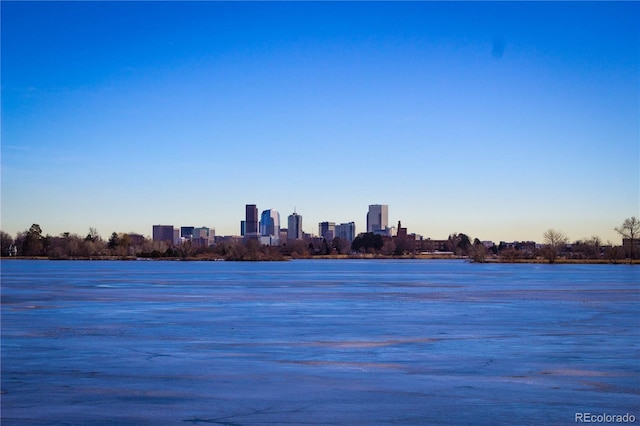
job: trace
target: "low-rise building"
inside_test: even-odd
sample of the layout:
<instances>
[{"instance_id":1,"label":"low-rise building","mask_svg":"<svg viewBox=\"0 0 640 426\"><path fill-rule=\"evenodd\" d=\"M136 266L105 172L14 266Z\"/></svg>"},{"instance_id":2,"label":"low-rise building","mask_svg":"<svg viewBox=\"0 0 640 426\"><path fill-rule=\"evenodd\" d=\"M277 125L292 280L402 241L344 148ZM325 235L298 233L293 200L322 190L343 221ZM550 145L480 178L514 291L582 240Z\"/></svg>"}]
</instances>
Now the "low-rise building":
<instances>
[{"instance_id":1,"label":"low-rise building","mask_svg":"<svg viewBox=\"0 0 640 426\"><path fill-rule=\"evenodd\" d=\"M447 252L449 249L449 240L434 240L430 238L419 240L415 240L415 247L417 251L424 252L430 252L428 253L437 252Z\"/></svg>"},{"instance_id":2,"label":"low-rise building","mask_svg":"<svg viewBox=\"0 0 640 426\"><path fill-rule=\"evenodd\" d=\"M636 258L640 257L640 239L638 238L630 239L632 238L623 238L622 241L623 248L625 253L625 257L630 257Z\"/></svg>"},{"instance_id":3,"label":"low-rise building","mask_svg":"<svg viewBox=\"0 0 640 426\"><path fill-rule=\"evenodd\" d=\"M129 241L131 245L140 245L144 243L145 242L145 238L143 235L135 233L128 233Z\"/></svg>"}]
</instances>

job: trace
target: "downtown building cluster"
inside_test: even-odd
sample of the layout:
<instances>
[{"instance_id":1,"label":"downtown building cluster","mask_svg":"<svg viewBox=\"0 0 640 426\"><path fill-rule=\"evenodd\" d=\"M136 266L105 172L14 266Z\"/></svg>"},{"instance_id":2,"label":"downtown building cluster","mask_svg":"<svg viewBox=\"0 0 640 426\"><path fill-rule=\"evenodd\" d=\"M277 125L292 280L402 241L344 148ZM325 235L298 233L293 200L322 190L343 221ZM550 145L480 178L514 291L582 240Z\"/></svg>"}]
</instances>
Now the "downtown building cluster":
<instances>
[{"instance_id":1,"label":"downtown building cluster","mask_svg":"<svg viewBox=\"0 0 640 426\"><path fill-rule=\"evenodd\" d=\"M276 246L284 244L288 241L307 240L318 238L330 241L337 237L352 243L357 235L355 221L339 223L329 221L319 222L317 235L303 232L303 216L295 211L287 217L286 227L282 226L279 211L272 209L267 209L258 214L258 207L254 204L246 204L245 209L245 219L240 221L240 236L215 236L215 228L187 226L175 227L171 225L153 225L152 236L153 241L164 242L171 245L177 245L188 241L199 247L214 246L218 241L232 240L247 241L252 239L257 240L263 245ZM389 227L388 220L388 205L375 204L370 206L366 218L367 232L390 237L396 235L397 231L396 227Z\"/></svg>"},{"instance_id":2,"label":"downtown building cluster","mask_svg":"<svg viewBox=\"0 0 640 426\"><path fill-rule=\"evenodd\" d=\"M202 247L213 246L215 243L215 229L206 227L183 226L179 228L176 228L172 225L153 225L152 232L152 237L153 241L164 242L170 245L176 245L189 240L194 246Z\"/></svg>"}]
</instances>

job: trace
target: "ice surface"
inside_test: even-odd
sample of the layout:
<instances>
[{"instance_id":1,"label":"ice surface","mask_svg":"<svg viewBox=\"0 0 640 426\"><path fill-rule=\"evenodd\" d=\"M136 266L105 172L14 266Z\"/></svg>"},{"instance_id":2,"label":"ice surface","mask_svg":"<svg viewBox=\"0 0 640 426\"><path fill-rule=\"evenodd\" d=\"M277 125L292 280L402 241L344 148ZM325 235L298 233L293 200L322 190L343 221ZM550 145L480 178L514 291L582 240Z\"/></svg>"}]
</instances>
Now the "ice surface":
<instances>
[{"instance_id":1,"label":"ice surface","mask_svg":"<svg viewBox=\"0 0 640 426\"><path fill-rule=\"evenodd\" d=\"M2 378L2 424L423 424L574 424L576 412L633 414L640 420L640 268L626 265L492 265L452 261L302 260L286 262L167 262L15 261L2 261Z\"/></svg>"}]
</instances>

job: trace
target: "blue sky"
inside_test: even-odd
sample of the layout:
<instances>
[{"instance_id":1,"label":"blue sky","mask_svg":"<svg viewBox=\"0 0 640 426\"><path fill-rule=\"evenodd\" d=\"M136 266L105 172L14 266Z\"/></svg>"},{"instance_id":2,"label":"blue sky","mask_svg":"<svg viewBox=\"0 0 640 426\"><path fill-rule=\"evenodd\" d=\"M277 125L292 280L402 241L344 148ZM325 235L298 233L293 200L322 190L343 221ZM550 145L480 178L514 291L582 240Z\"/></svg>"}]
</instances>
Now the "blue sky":
<instances>
[{"instance_id":1,"label":"blue sky","mask_svg":"<svg viewBox=\"0 0 640 426\"><path fill-rule=\"evenodd\" d=\"M97 2L1 2L2 19L1 229L12 234L39 222L45 233L84 232L95 226L104 237L114 231L150 234L152 224L214 226L218 235L238 234L245 203L278 210L284 223L294 208L303 216L303 230L316 233L319 221L356 222L357 230L364 231L368 204L388 204L391 224L400 220L409 230L438 240L459 231L484 240L540 240L548 227L564 231L572 240L595 235L605 240L620 241L613 228L640 210L640 3L472 2L347 3Z\"/></svg>"}]
</instances>

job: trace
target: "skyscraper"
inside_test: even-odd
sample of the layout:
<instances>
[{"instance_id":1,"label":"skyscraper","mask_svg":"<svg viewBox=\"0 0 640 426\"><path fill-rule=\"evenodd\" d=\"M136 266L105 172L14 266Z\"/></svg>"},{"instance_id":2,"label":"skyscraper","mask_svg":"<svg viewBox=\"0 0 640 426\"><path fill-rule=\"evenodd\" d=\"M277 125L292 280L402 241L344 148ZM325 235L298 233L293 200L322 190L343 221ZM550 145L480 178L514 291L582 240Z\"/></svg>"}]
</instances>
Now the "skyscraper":
<instances>
[{"instance_id":1,"label":"skyscraper","mask_svg":"<svg viewBox=\"0 0 640 426\"><path fill-rule=\"evenodd\" d=\"M258 229L258 210L256 205L251 204L247 204L246 207L245 233L245 238L256 238L259 236Z\"/></svg>"},{"instance_id":2,"label":"skyscraper","mask_svg":"<svg viewBox=\"0 0 640 426\"><path fill-rule=\"evenodd\" d=\"M334 222L323 222L319 223L319 235L325 239L325 240L330 241L335 237L335 226L336 226Z\"/></svg>"},{"instance_id":3,"label":"skyscraper","mask_svg":"<svg viewBox=\"0 0 640 426\"><path fill-rule=\"evenodd\" d=\"M269 209L263 211L261 215L260 224L260 235L263 237L268 237L271 239L269 241L270 245L278 245L280 237L280 218L279 213L275 210Z\"/></svg>"},{"instance_id":4,"label":"skyscraper","mask_svg":"<svg viewBox=\"0 0 640 426\"><path fill-rule=\"evenodd\" d=\"M288 234L287 236L289 240L303 239L302 224L302 217L295 212L293 214L288 216Z\"/></svg>"},{"instance_id":5,"label":"skyscraper","mask_svg":"<svg viewBox=\"0 0 640 426\"><path fill-rule=\"evenodd\" d=\"M194 233L195 227L191 226L184 226L180 228L180 231L181 237L187 240L190 240L194 238Z\"/></svg>"},{"instance_id":6,"label":"skyscraper","mask_svg":"<svg viewBox=\"0 0 640 426\"><path fill-rule=\"evenodd\" d=\"M367 232L375 232L385 231L388 227L388 205L369 205L369 211L367 215Z\"/></svg>"},{"instance_id":7,"label":"skyscraper","mask_svg":"<svg viewBox=\"0 0 640 426\"><path fill-rule=\"evenodd\" d=\"M214 245L215 241L215 228L209 228L204 226L200 227L194 229L193 237L194 241L199 240L200 245L205 246L210 246Z\"/></svg>"},{"instance_id":8,"label":"skyscraper","mask_svg":"<svg viewBox=\"0 0 640 426\"><path fill-rule=\"evenodd\" d=\"M198 227L193 229L193 238L208 238L209 236L209 231L210 231L208 227Z\"/></svg>"},{"instance_id":9,"label":"skyscraper","mask_svg":"<svg viewBox=\"0 0 640 426\"><path fill-rule=\"evenodd\" d=\"M355 222L350 222L348 223L344 223L335 225L335 236L346 240L352 243L355 238L356 233Z\"/></svg>"},{"instance_id":10,"label":"skyscraper","mask_svg":"<svg viewBox=\"0 0 640 426\"><path fill-rule=\"evenodd\" d=\"M174 239L174 234L173 236L174 230L173 225L153 225L153 232L152 237L153 241L163 241L169 244L172 244Z\"/></svg>"}]
</instances>

